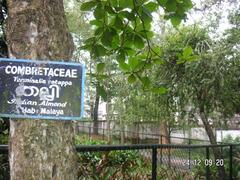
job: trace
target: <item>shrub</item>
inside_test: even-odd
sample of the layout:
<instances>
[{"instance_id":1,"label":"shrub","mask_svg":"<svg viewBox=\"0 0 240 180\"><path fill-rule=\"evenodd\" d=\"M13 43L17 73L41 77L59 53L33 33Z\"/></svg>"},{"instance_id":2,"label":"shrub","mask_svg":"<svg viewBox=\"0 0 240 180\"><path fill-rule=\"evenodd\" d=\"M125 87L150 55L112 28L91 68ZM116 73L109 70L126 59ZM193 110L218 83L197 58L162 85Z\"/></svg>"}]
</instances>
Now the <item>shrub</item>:
<instances>
[{"instance_id":1,"label":"shrub","mask_svg":"<svg viewBox=\"0 0 240 180\"><path fill-rule=\"evenodd\" d=\"M237 146L233 146L232 153L233 160L232 171L233 179L240 179L240 137L235 138L235 139L231 136L230 135L223 139L223 143L234 144L238 144ZM224 163L226 168L227 172L229 172L229 148L223 148L223 152L222 153L225 159L226 159Z\"/></svg>"},{"instance_id":2,"label":"shrub","mask_svg":"<svg viewBox=\"0 0 240 180\"><path fill-rule=\"evenodd\" d=\"M5 180L10 179L9 174L9 170L8 155L6 154L0 154L0 180L3 179ZM7 144L8 142L9 133L8 130L9 126L9 122L5 117L4 121L1 117L0 120L0 144Z\"/></svg>"},{"instance_id":3,"label":"shrub","mask_svg":"<svg viewBox=\"0 0 240 180\"><path fill-rule=\"evenodd\" d=\"M233 146L232 159L233 157L232 172L232 178L235 179L240 179L240 138L239 137L234 139L230 136L227 137L223 139L223 144L239 144L239 145ZM229 146L225 146L227 147L222 147L221 150L222 157L224 161L224 167L227 174L228 175L230 171L229 160L230 154L229 149L230 151ZM206 170L206 166L203 164L205 163L201 163L200 166L195 166L193 169L194 174L198 177L205 176ZM214 163L210 168L211 175L211 179L216 179L217 177L217 167ZM200 157L196 158L197 159L201 159L201 162L204 162L205 159ZM211 159L214 159L214 157L211 157Z\"/></svg>"},{"instance_id":4,"label":"shrub","mask_svg":"<svg viewBox=\"0 0 240 180\"><path fill-rule=\"evenodd\" d=\"M79 179L85 179L83 178L90 179L150 179L146 170L147 165L144 161L141 155L138 151L134 150L129 150L125 151L117 150L119 151L101 152L88 152L78 153L79 157ZM89 139L85 137L77 137L76 140L77 144L94 145L107 144L107 142L99 140L95 140Z\"/></svg>"}]
</instances>

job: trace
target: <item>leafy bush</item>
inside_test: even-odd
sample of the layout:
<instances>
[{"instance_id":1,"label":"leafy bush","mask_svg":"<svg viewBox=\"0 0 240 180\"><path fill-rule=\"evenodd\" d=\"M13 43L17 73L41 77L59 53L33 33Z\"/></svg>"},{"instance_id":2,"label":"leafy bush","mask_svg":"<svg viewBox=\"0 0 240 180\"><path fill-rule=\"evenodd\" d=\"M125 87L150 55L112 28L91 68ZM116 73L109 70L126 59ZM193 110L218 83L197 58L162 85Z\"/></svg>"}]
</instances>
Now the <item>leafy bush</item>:
<instances>
[{"instance_id":1,"label":"leafy bush","mask_svg":"<svg viewBox=\"0 0 240 180\"><path fill-rule=\"evenodd\" d=\"M197 176L193 173L195 172L189 171L182 171L178 169L172 167L166 166L160 166L157 171L158 173L157 180L164 180L162 179L167 180L202 180L202 178L201 176Z\"/></svg>"},{"instance_id":2,"label":"leafy bush","mask_svg":"<svg viewBox=\"0 0 240 180\"><path fill-rule=\"evenodd\" d=\"M10 174L9 171L10 171L9 169L8 156L7 154L5 155L0 154L0 180L6 180L10 179L9 174Z\"/></svg>"},{"instance_id":3,"label":"leafy bush","mask_svg":"<svg viewBox=\"0 0 240 180\"><path fill-rule=\"evenodd\" d=\"M237 145L233 146L232 153L233 161L232 168L232 175L233 179L240 179L240 139L239 137L234 139L230 136L227 136L227 137L223 139L223 144L235 144ZM227 174L228 175L230 171L229 161L230 151L229 146L227 146L221 148L221 152L224 162L224 167ZM200 166L195 166L193 169L194 174L198 177L205 176L206 170L206 166L202 163L200 164ZM217 167L214 163L210 168L211 175L211 179L216 179L217 177ZM201 162L205 162L204 161L205 159L200 157L205 157L203 156L199 156L199 157L195 159L201 159ZM211 157L211 159L214 159L214 157ZM212 155L211 153L210 156Z\"/></svg>"},{"instance_id":4,"label":"leafy bush","mask_svg":"<svg viewBox=\"0 0 240 180\"><path fill-rule=\"evenodd\" d=\"M0 180L5 180L10 179L9 174L9 170L8 155L6 154L0 154ZM6 144L8 143L9 129L8 131L9 127L9 119L8 121L5 117L4 119L0 118L0 144Z\"/></svg>"},{"instance_id":5,"label":"leafy bush","mask_svg":"<svg viewBox=\"0 0 240 180\"><path fill-rule=\"evenodd\" d=\"M150 176L146 174L150 174L150 171L147 171L147 165L144 161L141 155L138 151L134 150L129 150L125 151L117 150L119 151L101 152L88 152L78 153L79 157L79 179L136 179L150 179ZM95 145L106 144L105 141L89 139L83 136L84 137L77 137L76 140L77 144L91 145Z\"/></svg>"},{"instance_id":6,"label":"leafy bush","mask_svg":"<svg viewBox=\"0 0 240 180\"><path fill-rule=\"evenodd\" d=\"M230 135L223 139L223 143L234 144L239 144L235 146L233 146L232 153L233 160L232 171L233 172L232 174L234 179L240 179L240 137L235 138L235 139L231 136ZM222 153L225 159L224 165L225 163L226 165L226 171L229 172L229 148L223 148L223 152Z\"/></svg>"},{"instance_id":7,"label":"leafy bush","mask_svg":"<svg viewBox=\"0 0 240 180\"><path fill-rule=\"evenodd\" d=\"M8 143L9 127L9 120L6 118L0 118L0 144L6 144Z\"/></svg>"},{"instance_id":8,"label":"leafy bush","mask_svg":"<svg viewBox=\"0 0 240 180\"><path fill-rule=\"evenodd\" d=\"M198 159L202 160L200 161L202 162L198 165L195 165L192 170L193 173L195 178L198 179L200 179L206 177L206 166L204 162L205 160L205 158L199 158L201 157L197 158ZM217 166L213 165L211 166L209 166L210 174L210 179L217 179L218 175Z\"/></svg>"}]
</instances>

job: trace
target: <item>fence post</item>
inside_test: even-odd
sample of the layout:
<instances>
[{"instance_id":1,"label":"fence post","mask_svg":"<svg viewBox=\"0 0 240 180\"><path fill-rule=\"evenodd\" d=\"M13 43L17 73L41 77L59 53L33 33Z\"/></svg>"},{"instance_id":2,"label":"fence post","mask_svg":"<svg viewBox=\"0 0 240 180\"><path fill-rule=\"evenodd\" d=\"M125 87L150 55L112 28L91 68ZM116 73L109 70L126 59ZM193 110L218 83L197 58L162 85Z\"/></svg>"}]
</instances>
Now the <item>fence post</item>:
<instances>
[{"instance_id":1,"label":"fence post","mask_svg":"<svg viewBox=\"0 0 240 180\"><path fill-rule=\"evenodd\" d=\"M162 162L163 151L162 153L162 148L161 146L160 153L160 162L162 165L163 160ZM161 145L162 143L162 135L160 135L161 141Z\"/></svg>"},{"instance_id":2,"label":"fence post","mask_svg":"<svg viewBox=\"0 0 240 180\"><path fill-rule=\"evenodd\" d=\"M210 171L210 167L209 164L207 164L205 163L207 161L208 163L209 160L209 147L206 147L206 157L205 162L204 161L206 168L206 179L209 180L211 179Z\"/></svg>"},{"instance_id":3,"label":"fence post","mask_svg":"<svg viewBox=\"0 0 240 180\"><path fill-rule=\"evenodd\" d=\"M172 148L167 148L168 154L168 166L171 167L171 151L170 153L171 149Z\"/></svg>"},{"instance_id":4,"label":"fence post","mask_svg":"<svg viewBox=\"0 0 240 180\"><path fill-rule=\"evenodd\" d=\"M189 169L191 169L191 162L190 164L191 158L191 150L189 146L188 148L188 154L189 158L188 161L189 165ZM190 147L191 143L191 139L189 138L188 146L189 145Z\"/></svg>"},{"instance_id":5,"label":"fence post","mask_svg":"<svg viewBox=\"0 0 240 180\"><path fill-rule=\"evenodd\" d=\"M157 149L158 148L154 147L152 149L152 180L156 180L157 174Z\"/></svg>"},{"instance_id":6,"label":"fence post","mask_svg":"<svg viewBox=\"0 0 240 180\"><path fill-rule=\"evenodd\" d=\"M233 160L233 145L230 145L229 154L229 179L232 180L232 174Z\"/></svg>"}]
</instances>

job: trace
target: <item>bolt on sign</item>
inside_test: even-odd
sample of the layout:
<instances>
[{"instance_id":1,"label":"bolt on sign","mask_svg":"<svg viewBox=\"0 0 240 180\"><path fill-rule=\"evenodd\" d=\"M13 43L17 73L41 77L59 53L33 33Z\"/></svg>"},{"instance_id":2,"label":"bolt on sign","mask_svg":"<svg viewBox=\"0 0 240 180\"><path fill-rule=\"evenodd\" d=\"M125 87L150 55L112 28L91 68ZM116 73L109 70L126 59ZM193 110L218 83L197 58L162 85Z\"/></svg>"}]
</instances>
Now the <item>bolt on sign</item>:
<instances>
[{"instance_id":1,"label":"bolt on sign","mask_svg":"<svg viewBox=\"0 0 240 180\"><path fill-rule=\"evenodd\" d=\"M65 120L79 120L83 115L83 107L84 85L84 66L78 63L56 62L37 61L17 59L10 59L0 58L0 117L21 118L31 118Z\"/></svg>"}]
</instances>

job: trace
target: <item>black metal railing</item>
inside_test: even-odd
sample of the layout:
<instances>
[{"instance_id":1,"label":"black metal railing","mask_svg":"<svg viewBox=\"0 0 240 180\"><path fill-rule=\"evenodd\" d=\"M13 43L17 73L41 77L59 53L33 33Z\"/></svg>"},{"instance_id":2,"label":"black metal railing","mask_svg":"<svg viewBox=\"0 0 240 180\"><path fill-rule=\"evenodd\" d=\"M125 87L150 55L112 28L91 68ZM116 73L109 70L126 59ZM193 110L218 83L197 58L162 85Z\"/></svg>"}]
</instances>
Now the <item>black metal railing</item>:
<instances>
[{"instance_id":1,"label":"black metal railing","mask_svg":"<svg viewBox=\"0 0 240 180\"><path fill-rule=\"evenodd\" d=\"M96 166L98 166L100 162L106 161L106 159L111 157L108 153L113 152L117 153L124 152L134 152L134 154L139 154L144 162L141 171L145 173L144 168L148 168L145 175L149 172L149 176L143 176L153 180L160 179L177 179L178 176L187 179L219 179L218 173L221 166L224 167L226 175L225 179L235 180L239 179L240 169L240 144L216 145L188 145L158 144L137 144L135 145L87 145L77 146L76 149L80 156L83 155L88 157L91 168L88 168L88 172L87 176L91 177L91 173L96 175ZM7 155L8 151L8 147L5 145L0 145L0 155ZM218 159L214 158L213 148L218 149L221 155ZM105 163L106 168L112 168L109 166L114 166L110 159L109 164ZM96 159L90 159L95 157L97 152L98 158L98 162ZM142 176L140 172L137 172L138 176ZM101 171L103 171L103 163L101 166ZM129 161L129 156L124 160ZM122 158L121 154L121 163L124 163ZM138 166L136 162L131 164ZM84 166L90 165L85 162ZM0 168L0 177L2 172ZM136 159L131 160L136 161Z\"/></svg>"}]
</instances>

